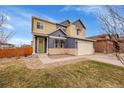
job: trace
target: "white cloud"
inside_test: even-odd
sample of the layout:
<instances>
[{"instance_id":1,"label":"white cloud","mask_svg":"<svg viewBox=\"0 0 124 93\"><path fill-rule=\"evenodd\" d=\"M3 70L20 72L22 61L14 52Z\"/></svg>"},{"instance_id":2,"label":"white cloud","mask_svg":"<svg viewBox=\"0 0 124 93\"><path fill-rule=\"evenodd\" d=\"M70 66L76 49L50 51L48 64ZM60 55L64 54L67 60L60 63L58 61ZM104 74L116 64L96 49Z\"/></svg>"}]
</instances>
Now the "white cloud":
<instances>
[{"instance_id":1,"label":"white cloud","mask_svg":"<svg viewBox=\"0 0 124 93\"><path fill-rule=\"evenodd\" d=\"M31 39L29 38L13 38L8 42L14 44L18 46L25 44L29 44L30 46L31 42Z\"/></svg>"},{"instance_id":2,"label":"white cloud","mask_svg":"<svg viewBox=\"0 0 124 93\"><path fill-rule=\"evenodd\" d=\"M27 18L31 17L32 15L32 14L24 12L20 12L19 14L24 17Z\"/></svg>"},{"instance_id":3,"label":"white cloud","mask_svg":"<svg viewBox=\"0 0 124 93\"><path fill-rule=\"evenodd\" d=\"M57 22L57 20L51 17L44 15L42 15L41 18L43 17L45 19L53 22Z\"/></svg>"},{"instance_id":4,"label":"white cloud","mask_svg":"<svg viewBox=\"0 0 124 93\"><path fill-rule=\"evenodd\" d=\"M12 25L8 24L3 24L3 27L10 30L14 30L14 27Z\"/></svg>"},{"instance_id":5,"label":"white cloud","mask_svg":"<svg viewBox=\"0 0 124 93\"><path fill-rule=\"evenodd\" d=\"M44 14L38 12L33 10L34 11L27 9L26 10L15 7L11 6L11 7L13 10L13 11L22 17L27 19L31 19L32 16L34 16L48 20L53 22L57 22L57 20ZM13 8L14 8L15 9L13 9ZM17 11L18 11L18 12L17 13Z\"/></svg>"},{"instance_id":6,"label":"white cloud","mask_svg":"<svg viewBox=\"0 0 124 93\"><path fill-rule=\"evenodd\" d=\"M87 13L91 13L95 14L99 12L100 11L104 12L105 10L106 9L102 6L94 5L90 5L86 6L87 5L83 6L66 6L60 11L75 11L83 13L83 12Z\"/></svg>"},{"instance_id":7,"label":"white cloud","mask_svg":"<svg viewBox=\"0 0 124 93\"><path fill-rule=\"evenodd\" d=\"M21 13L19 14L26 18L32 18L30 17L34 16L48 20L53 22L57 22L57 20L53 18L46 15L39 13L41 14L37 13L36 14L34 13Z\"/></svg>"},{"instance_id":8,"label":"white cloud","mask_svg":"<svg viewBox=\"0 0 124 93\"><path fill-rule=\"evenodd\" d=\"M10 19L12 18L8 15L6 15L8 21L12 20Z\"/></svg>"},{"instance_id":9,"label":"white cloud","mask_svg":"<svg viewBox=\"0 0 124 93\"><path fill-rule=\"evenodd\" d=\"M48 20L53 22L57 22L57 20L53 18L43 14L35 13L37 14L33 13L23 13L25 12L19 14L24 17L29 19L30 18L33 16L34 16Z\"/></svg>"}]
</instances>

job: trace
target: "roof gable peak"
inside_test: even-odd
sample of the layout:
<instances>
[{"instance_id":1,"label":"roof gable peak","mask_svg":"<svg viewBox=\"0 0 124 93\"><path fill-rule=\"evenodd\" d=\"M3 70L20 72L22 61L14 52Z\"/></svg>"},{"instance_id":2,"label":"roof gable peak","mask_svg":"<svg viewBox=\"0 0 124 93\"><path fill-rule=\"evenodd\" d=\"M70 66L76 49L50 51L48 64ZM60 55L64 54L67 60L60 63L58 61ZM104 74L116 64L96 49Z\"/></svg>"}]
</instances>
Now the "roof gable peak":
<instances>
[{"instance_id":1,"label":"roof gable peak","mask_svg":"<svg viewBox=\"0 0 124 93\"><path fill-rule=\"evenodd\" d=\"M86 28L82 21L80 20L82 19L78 19L72 23L74 24L78 22L80 22L84 29L86 29Z\"/></svg>"},{"instance_id":2,"label":"roof gable peak","mask_svg":"<svg viewBox=\"0 0 124 93\"><path fill-rule=\"evenodd\" d=\"M66 35L67 37L67 33L65 32L61 29L57 29L57 30L49 34L50 35L58 31L60 31Z\"/></svg>"},{"instance_id":3,"label":"roof gable peak","mask_svg":"<svg viewBox=\"0 0 124 93\"><path fill-rule=\"evenodd\" d=\"M70 20L67 19L65 20L59 23L61 24L65 22L71 23Z\"/></svg>"}]
</instances>

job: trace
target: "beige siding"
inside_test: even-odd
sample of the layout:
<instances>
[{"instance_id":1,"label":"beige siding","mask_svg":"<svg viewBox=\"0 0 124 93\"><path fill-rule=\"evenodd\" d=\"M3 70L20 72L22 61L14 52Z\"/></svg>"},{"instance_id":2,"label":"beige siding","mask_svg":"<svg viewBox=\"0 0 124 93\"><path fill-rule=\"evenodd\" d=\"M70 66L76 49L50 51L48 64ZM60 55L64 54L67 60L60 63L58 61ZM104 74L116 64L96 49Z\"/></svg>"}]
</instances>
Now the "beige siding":
<instances>
[{"instance_id":1,"label":"beige siding","mask_svg":"<svg viewBox=\"0 0 124 93\"><path fill-rule=\"evenodd\" d=\"M85 38L85 29L84 28L80 29L82 30L82 32L80 36L83 36L81 37Z\"/></svg>"},{"instance_id":2,"label":"beige siding","mask_svg":"<svg viewBox=\"0 0 124 93\"><path fill-rule=\"evenodd\" d=\"M78 55L92 54L94 53L94 51L93 42L85 41L80 41L79 39L78 44Z\"/></svg>"},{"instance_id":3,"label":"beige siding","mask_svg":"<svg viewBox=\"0 0 124 93\"><path fill-rule=\"evenodd\" d=\"M46 35L51 33L55 31L56 31L56 23L50 22L46 20L41 19L33 17L32 20L32 31L33 33L42 34L46 34ZM78 36L77 34L77 30L76 25L72 24L71 24L67 27L66 31L69 36L79 38L85 38L85 29L81 27L79 27L81 28L77 27L81 30ZM43 29L37 29L37 22L39 22L43 24Z\"/></svg>"},{"instance_id":4,"label":"beige siding","mask_svg":"<svg viewBox=\"0 0 124 93\"><path fill-rule=\"evenodd\" d=\"M85 39L85 29L81 28L80 27L80 31L78 36L76 32L76 36L77 38L81 38Z\"/></svg>"},{"instance_id":5,"label":"beige siding","mask_svg":"<svg viewBox=\"0 0 124 93\"><path fill-rule=\"evenodd\" d=\"M81 28L80 27L81 32L80 30L79 35L77 35L77 29L75 25L71 24L67 27L66 31L68 35L73 37L80 38L85 38L85 29Z\"/></svg>"},{"instance_id":6,"label":"beige siding","mask_svg":"<svg viewBox=\"0 0 124 93\"><path fill-rule=\"evenodd\" d=\"M76 26L72 24L71 24L67 27L66 31L68 35L72 36L76 36Z\"/></svg>"},{"instance_id":7,"label":"beige siding","mask_svg":"<svg viewBox=\"0 0 124 93\"><path fill-rule=\"evenodd\" d=\"M32 31L36 33L48 34L55 31L56 29L56 24L55 24L51 22L49 22L35 18L32 18ZM37 29L37 22L39 22L43 24L43 29Z\"/></svg>"}]
</instances>

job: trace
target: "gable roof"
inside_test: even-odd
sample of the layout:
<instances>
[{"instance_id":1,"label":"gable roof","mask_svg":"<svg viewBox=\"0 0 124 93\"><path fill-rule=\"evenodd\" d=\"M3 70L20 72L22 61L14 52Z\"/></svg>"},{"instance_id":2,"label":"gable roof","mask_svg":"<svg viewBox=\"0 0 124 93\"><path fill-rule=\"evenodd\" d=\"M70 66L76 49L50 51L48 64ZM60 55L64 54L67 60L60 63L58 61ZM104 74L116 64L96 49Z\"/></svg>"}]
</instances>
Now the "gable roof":
<instances>
[{"instance_id":1,"label":"gable roof","mask_svg":"<svg viewBox=\"0 0 124 93\"><path fill-rule=\"evenodd\" d=\"M55 24L56 26L56 24L64 27L68 27L65 25L63 25L64 21L60 23L53 22L45 19L40 18L33 16L32 15L32 19L36 19L42 21L49 22L47 23ZM68 22L70 22L69 19ZM66 20L65 21L66 23Z\"/></svg>"},{"instance_id":2,"label":"gable roof","mask_svg":"<svg viewBox=\"0 0 124 93\"><path fill-rule=\"evenodd\" d=\"M33 16L32 15L32 19L35 19L47 22L52 24L56 24L57 23L53 22L43 19Z\"/></svg>"},{"instance_id":3,"label":"gable roof","mask_svg":"<svg viewBox=\"0 0 124 93\"><path fill-rule=\"evenodd\" d=\"M89 39L96 39L96 40L100 38L105 38L105 37L109 35L107 34L101 34L99 35L98 35L87 37Z\"/></svg>"},{"instance_id":4,"label":"gable roof","mask_svg":"<svg viewBox=\"0 0 124 93\"><path fill-rule=\"evenodd\" d=\"M72 23L75 24L78 22L80 22L84 29L86 29L85 24L84 26L83 22L79 19L74 22Z\"/></svg>"},{"instance_id":5,"label":"gable roof","mask_svg":"<svg viewBox=\"0 0 124 93\"><path fill-rule=\"evenodd\" d=\"M66 21L60 22L61 25L68 26L71 22L68 20L64 20ZM66 24L67 23L69 24Z\"/></svg>"},{"instance_id":6,"label":"gable roof","mask_svg":"<svg viewBox=\"0 0 124 93\"><path fill-rule=\"evenodd\" d=\"M91 39L99 41L101 40L101 41L105 40L103 41L108 40L114 40L114 38L115 40L114 35L104 34L99 34L101 35L90 36L92 37L88 37L86 38ZM124 36L120 37L119 38L120 41L124 40Z\"/></svg>"},{"instance_id":7,"label":"gable roof","mask_svg":"<svg viewBox=\"0 0 124 93\"><path fill-rule=\"evenodd\" d=\"M67 33L61 29L57 29L57 30L49 34L50 35L58 31L60 31L66 35L67 35Z\"/></svg>"},{"instance_id":8,"label":"gable roof","mask_svg":"<svg viewBox=\"0 0 124 93\"><path fill-rule=\"evenodd\" d=\"M64 25L59 23L56 23L56 24L64 27L66 28L68 27Z\"/></svg>"},{"instance_id":9,"label":"gable roof","mask_svg":"<svg viewBox=\"0 0 124 93\"><path fill-rule=\"evenodd\" d=\"M62 22L58 23L53 22L43 19L33 16L32 15L32 19L35 19L47 22L52 24L56 24L66 27L71 23L68 19ZM84 28L85 30L86 28L80 19L79 19L74 22L72 23L75 24L79 21ZM68 23L68 24L67 25L67 23Z\"/></svg>"}]
</instances>

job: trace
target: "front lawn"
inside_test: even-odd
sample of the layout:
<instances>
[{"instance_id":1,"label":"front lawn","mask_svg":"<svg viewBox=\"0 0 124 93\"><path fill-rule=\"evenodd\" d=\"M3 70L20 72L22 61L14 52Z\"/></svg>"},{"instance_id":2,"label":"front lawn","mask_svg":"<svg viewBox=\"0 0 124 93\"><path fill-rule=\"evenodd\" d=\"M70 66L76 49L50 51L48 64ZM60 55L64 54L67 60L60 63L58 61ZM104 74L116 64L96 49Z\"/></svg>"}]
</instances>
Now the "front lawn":
<instances>
[{"instance_id":1,"label":"front lawn","mask_svg":"<svg viewBox=\"0 0 124 93\"><path fill-rule=\"evenodd\" d=\"M0 87L124 87L124 68L116 66L103 63L96 62L94 61L88 61L71 64L66 65L62 66L45 68L46 69L33 70L29 69L26 67L24 62L16 61L17 62L1 63L0 64Z\"/></svg>"}]
</instances>

